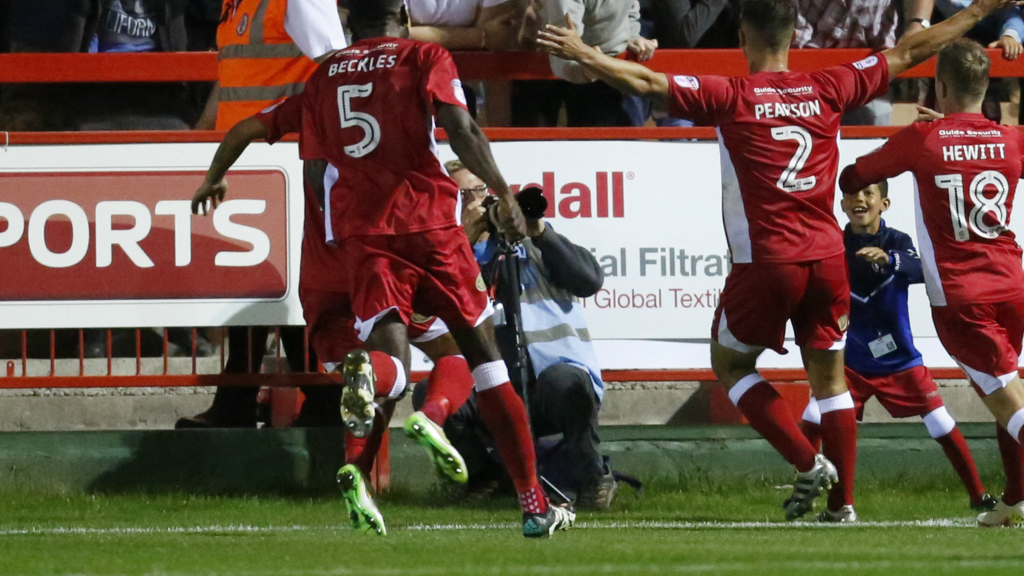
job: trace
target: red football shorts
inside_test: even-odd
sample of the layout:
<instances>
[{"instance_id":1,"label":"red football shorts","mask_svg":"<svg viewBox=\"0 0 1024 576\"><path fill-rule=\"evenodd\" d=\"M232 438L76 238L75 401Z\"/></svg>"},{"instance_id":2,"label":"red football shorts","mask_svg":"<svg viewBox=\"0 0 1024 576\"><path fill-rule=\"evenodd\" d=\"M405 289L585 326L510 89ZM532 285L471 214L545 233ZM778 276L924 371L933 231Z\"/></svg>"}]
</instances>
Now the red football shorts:
<instances>
[{"instance_id":1,"label":"red football shorts","mask_svg":"<svg viewBox=\"0 0 1024 576\"><path fill-rule=\"evenodd\" d=\"M734 264L725 285L712 327L712 338L721 345L743 353L757 352L764 348L769 348L781 354L785 354L784 341L787 320L792 322L797 346L823 350L841 350L844 346L850 306L850 292L845 254L841 254L824 260L798 263L775 263L769 262Z\"/></svg>"},{"instance_id":2,"label":"red football shorts","mask_svg":"<svg viewBox=\"0 0 1024 576\"><path fill-rule=\"evenodd\" d=\"M376 321L392 311L397 312L405 324L409 324L414 310L422 314L440 317L452 330L471 329L493 314L484 282L468 241L461 226L427 232L393 236L363 236L346 239L342 245L350 261L353 280L352 306L357 319L355 326L362 341L368 338Z\"/></svg>"},{"instance_id":3,"label":"red football shorts","mask_svg":"<svg viewBox=\"0 0 1024 576\"><path fill-rule=\"evenodd\" d=\"M342 362L350 350L363 347L355 329L356 318L352 309L350 296L347 292L306 287L300 283L299 294L305 320L310 329L310 344L321 362L330 370ZM442 336L448 332L446 325L438 318L413 314L408 329L409 339L413 342L427 342Z\"/></svg>"},{"instance_id":4,"label":"red football shorts","mask_svg":"<svg viewBox=\"0 0 1024 576\"><path fill-rule=\"evenodd\" d=\"M933 307L932 314L938 336L945 349L958 363L975 385L987 396L1007 385L1017 373L1024 335L1024 297L1014 301L994 304L969 304Z\"/></svg>"},{"instance_id":5,"label":"red football shorts","mask_svg":"<svg viewBox=\"0 0 1024 576\"><path fill-rule=\"evenodd\" d=\"M850 392L854 400L858 421L863 418L864 404L874 395L893 418L902 418L914 416L923 416L943 406L943 401L927 368L922 365L889 375L862 375L848 367L845 368L846 381Z\"/></svg>"}]
</instances>

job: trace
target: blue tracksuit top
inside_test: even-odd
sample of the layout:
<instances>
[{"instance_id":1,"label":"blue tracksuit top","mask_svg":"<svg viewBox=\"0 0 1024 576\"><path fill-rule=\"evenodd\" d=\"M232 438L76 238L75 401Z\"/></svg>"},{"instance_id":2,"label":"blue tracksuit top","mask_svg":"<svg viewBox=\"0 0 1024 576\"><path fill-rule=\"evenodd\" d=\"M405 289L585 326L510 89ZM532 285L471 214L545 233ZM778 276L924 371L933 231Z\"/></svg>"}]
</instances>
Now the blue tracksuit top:
<instances>
[{"instance_id":1,"label":"blue tracksuit top","mask_svg":"<svg viewBox=\"0 0 1024 576\"><path fill-rule=\"evenodd\" d=\"M851 308L845 357L847 366L859 373L869 375L887 375L923 365L922 355L914 346L908 311L908 285L924 282L921 262L911 239L907 234L886 226L884 220L877 234L853 234L848 224L844 232L844 239L851 286ZM855 255L857 251L865 247L878 247L889 253L889 264L885 266L874 265ZM891 336L895 349L876 358L868 344L887 336Z\"/></svg>"}]
</instances>

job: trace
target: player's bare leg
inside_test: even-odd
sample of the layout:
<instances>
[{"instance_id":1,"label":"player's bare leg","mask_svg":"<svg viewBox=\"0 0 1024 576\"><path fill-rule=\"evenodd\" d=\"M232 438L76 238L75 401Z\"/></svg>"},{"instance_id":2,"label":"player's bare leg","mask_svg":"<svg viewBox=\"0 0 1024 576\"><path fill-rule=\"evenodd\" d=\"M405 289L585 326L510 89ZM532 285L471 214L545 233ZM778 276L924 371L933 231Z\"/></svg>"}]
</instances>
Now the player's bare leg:
<instances>
[{"instance_id":1,"label":"player's bare leg","mask_svg":"<svg viewBox=\"0 0 1024 576\"><path fill-rule=\"evenodd\" d=\"M750 422L752 427L768 441L785 459L796 467L798 474L795 482L793 495L784 503L787 519L794 519L810 511L815 498L834 481L835 469L828 460L817 454L806 438L800 431L795 420L779 394L756 370L756 361L763 349L759 348L741 352L712 341L711 350L712 367L721 384L726 388L732 401Z\"/></svg>"},{"instance_id":2,"label":"player's bare leg","mask_svg":"<svg viewBox=\"0 0 1024 576\"><path fill-rule=\"evenodd\" d=\"M488 319L473 329L451 331L472 369L480 416L494 438L497 449L515 485L523 513L523 532L525 537L547 537L557 530L570 528L575 519L575 513L570 509L550 506L545 493L539 483L536 471L536 456L525 405L511 385L507 368L501 357L495 337L492 321Z\"/></svg>"},{"instance_id":3,"label":"player's bare leg","mask_svg":"<svg viewBox=\"0 0 1024 576\"><path fill-rule=\"evenodd\" d=\"M821 418L820 429L823 455L835 465L839 481L830 491L828 502L828 510L821 515L820 519L828 521L856 521L856 515L853 511L853 490L855 474L857 429L855 403L847 388L844 372L844 352L840 350L821 350L803 347L801 351L812 393L816 399Z\"/></svg>"},{"instance_id":4,"label":"player's bare leg","mask_svg":"<svg viewBox=\"0 0 1024 576\"><path fill-rule=\"evenodd\" d=\"M1016 374L1006 386L982 396L983 402L997 420L997 439L1007 480L1002 498L993 510L979 515L978 520L979 525L988 527L1016 525L1024 524L1024 452L1021 448L1021 437L1024 426L1024 386ZM977 390L983 389L976 381Z\"/></svg>"}]
</instances>

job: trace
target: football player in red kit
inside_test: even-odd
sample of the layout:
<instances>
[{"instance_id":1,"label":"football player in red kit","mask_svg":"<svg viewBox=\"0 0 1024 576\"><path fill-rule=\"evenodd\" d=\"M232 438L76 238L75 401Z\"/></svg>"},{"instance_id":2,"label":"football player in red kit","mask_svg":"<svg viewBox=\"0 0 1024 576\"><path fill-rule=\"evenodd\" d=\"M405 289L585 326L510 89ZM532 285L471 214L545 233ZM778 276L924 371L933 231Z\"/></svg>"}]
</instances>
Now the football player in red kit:
<instances>
[{"instance_id":1,"label":"football player in red kit","mask_svg":"<svg viewBox=\"0 0 1024 576\"><path fill-rule=\"evenodd\" d=\"M944 117L933 122L918 122L896 133L878 150L861 158L844 170L839 182L844 193L910 170L916 181L917 230L926 287L938 336L948 353L958 362L998 422L997 435L1007 481L1005 492L995 509L978 516L979 525L994 526L1024 523L1024 470L1020 445L1024 418L1024 390L1017 372L1024 336L1024 271L1021 263L1022 251L1008 227L1015 193L1024 163L1024 136L1014 127L1001 126L980 114L991 62L981 45L969 40L959 40L940 53L936 73L937 104Z\"/></svg>"},{"instance_id":2,"label":"football player in red kit","mask_svg":"<svg viewBox=\"0 0 1024 576\"><path fill-rule=\"evenodd\" d=\"M463 90L450 54L440 46L406 39L401 0L352 1L349 23L358 42L327 57L306 83L303 99L302 158L327 162L324 200L327 241L340 245L350 263L352 308L356 318L355 328L368 349L401 359L405 371L410 366L407 327L415 311L440 317L448 326L472 370L481 418L494 436L495 443L515 485L523 511L523 535L538 538L569 527L574 517L572 510L550 506L536 474L534 449L524 405L514 390L496 344L487 291L467 239L456 217L458 190L438 159L433 134L436 120L446 130L453 150L470 170L482 178L497 195L505 232L521 238L526 224L510 190L494 163L487 140L467 110ZM427 447L442 448L434 459L451 457L452 450L437 421L442 415L423 412L414 413L405 423L405 431Z\"/></svg>"},{"instance_id":3,"label":"football player in red kit","mask_svg":"<svg viewBox=\"0 0 1024 576\"><path fill-rule=\"evenodd\" d=\"M362 345L354 330L355 319L350 302L350 275L341 249L326 244L324 221L320 201L324 196L323 187L325 164L311 160L304 168L305 215L299 293L305 319L310 331L310 344L330 372L341 366L348 354ZM384 520L369 494L364 479L371 470L396 402L407 390L407 376L400 360L381 352L357 351L348 361L348 366L356 368L372 366L370 374L345 374L347 380L358 379L368 400L362 398L354 412L343 405L342 415L346 426L344 476L350 476L343 494L354 528L384 535L386 531ZM409 339L434 362L427 384L428 400L422 408L442 421L466 401L474 384L468 365L441 319L416 315L409 326ZM302 103L300 94L240 122L229 131L218 150L204 183L193 198L193 213L209 213L225 195L228 185L223 179L228 169L253 140L263 139L272 144L287 134L301 131ZM443 462L442 472L465 475L465 465L453 448L453 463Z\"/></svg>"},{"instance_id":4,"label":"football player in red kit","mask_svg":"<svg viewBox=\"0 0 1024 576\"><path fill-rule=\"evenodd\" d=\"M940 24L906 37L895 47L857 62L808 74L788 71L789 47L794 37L795 5L789 0L745 0L742 5L740 43L749 64L750 76L737 78L714 76L671 76L654 72L638 64L611 58L583 43L567 17L568 29L550 26L537 39L549 54L579 63L591 78L602 80L625 92L647 98L672 115L717 127L722 157L723 218L733 263L712 328L712 367L730 397L755 428L798 470L793 493L784 504L787 518L794 519L810 511L819 492L839 482L829 495L829 511L853 510L852 482L856 460L856 417L852 398L845 385L843 356L850 298L842 234L833 211L839 156L837 138L842 114L887 93L890 79L928 58L965 33L991 11L1013 3L1006 0L981 0ZM757 373L756 360L766 347L784 353L785 322L791 321L812 389L822 413L823 456L816 454L778 393Z\"/></svg>"}]
</instances>

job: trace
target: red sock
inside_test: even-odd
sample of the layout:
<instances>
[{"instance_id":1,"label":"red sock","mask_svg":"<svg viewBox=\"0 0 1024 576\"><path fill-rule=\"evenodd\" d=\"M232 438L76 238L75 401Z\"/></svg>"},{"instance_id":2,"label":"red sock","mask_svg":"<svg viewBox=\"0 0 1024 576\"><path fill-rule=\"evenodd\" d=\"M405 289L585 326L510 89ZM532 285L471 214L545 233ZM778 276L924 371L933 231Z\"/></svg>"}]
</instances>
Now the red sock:
<instances>
[{"instance_id":1,"label":"red sock","mask_svg":"<svg viewBox=\"0 0 1024 576\"><path fill-rule=\"evenodd\" d=\"M962 434L958 428L954 428L950 433L935 439L942 447L948 459L967 490L972 504L980 504L982 495L985 491L974 462L972 455Z\"/></svg>"},{"instance_id":2,"label":"red sock","mask_svg":"<svg viewBox=\"0 0 1024 576\"><path fill-rule=\"evenodd\" d=\"M1004 503L1008 505L1014 505L1024 500L1024 463L1022 463L1022 452L1020 444L1001 426L997 425L997 438L1006 477L1006 486L1002 498Z\"/></svg>"},{"instance_id":3,"label":"red sock","mask_svg":"<svg viewBox=\"0 0 1024 576\"><path fill-rule=\"evenodd\" d=\"M371 474L373 463L379 451L384 434L387 430L388 424L394 409L394 402L389 402L382 408L377 409L373 427L369 435L364 438L357 438L346 430L345 435L345 464L355 464L367 479Z\"/></svg>"},{"instance_id":4,"label":"red sock","mask_svg":"<svg viewBox=\"0 0 1024 576\"><path fill-rule=\"evenodd\" d=\"M764 380L749 388L740 398L737 406L750 423L752 428L762 436L790 463L802 472L813 468L816 452L801 432L783 399L773 387Z\"/></svg>"},{"instance_id":5,"label":"red sock","mask_svg":"<svg viewBox=\"0 0 1024 576\"><path fill-rule=\"evenodd\" d=\"M821 425L806 420L802 420L800 426L801 431L804 435L816 453L820 451L821 445Z\"/></svg>"},{"instance_id":6,"label":"red sock","mask_svg":"<svg viewBox=\"0 0 1024 576\"><path fill-rule=\"evenodd\" d=\"M442 427L447 418L461 407L469 397L475 384L467 362L462 356L446 356L439 359L435 364L429 376L425 401L421 410L430 420Z\"/></svg>"},{"instance_id":7,"label":"red sock","mask_svg":"<svg viewBox=\"0 0 1024 576\"><path fill-rule=\"evenodd\" d=\"M370 351L369 353L376 378L375 389L375 394L377 398L388 397L391 393L398 378L398 370L395 362L391 356L383 352L375 351Z\"/></svg>"},{"instance_id":8,"label":"red sock","mask_svg":"<svg viewBox=\"0 0 1024 576\"><path fill-rule=\"evenodd\" d=\"M828 509L835 512L845 505L854 505L853 495L856 461L857 433L856 410L852 408L845 408L822 413L821 436L824 456L831 461L838 471L839 483L833 486L829 494Z\"/></svg>"},{"instance_id":9,"label":"red sock","mask_svg":"<svg viewBox=\"0 0 1024 576\"><path fill-rule=\"evenodd\" d=\"M477 397L480 416L493 437L498 451L513 481L520 499L520 503L525 513L540 514L547 512L547 499L537 479L534 444L530 434L525 406L510 384L506 383L478 392Z\"/></svg>"}]
</instances>

